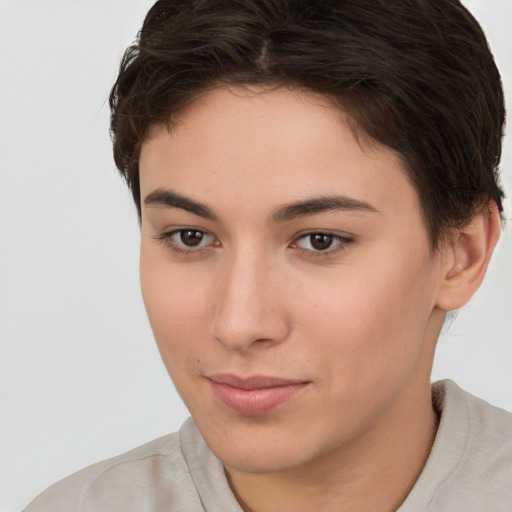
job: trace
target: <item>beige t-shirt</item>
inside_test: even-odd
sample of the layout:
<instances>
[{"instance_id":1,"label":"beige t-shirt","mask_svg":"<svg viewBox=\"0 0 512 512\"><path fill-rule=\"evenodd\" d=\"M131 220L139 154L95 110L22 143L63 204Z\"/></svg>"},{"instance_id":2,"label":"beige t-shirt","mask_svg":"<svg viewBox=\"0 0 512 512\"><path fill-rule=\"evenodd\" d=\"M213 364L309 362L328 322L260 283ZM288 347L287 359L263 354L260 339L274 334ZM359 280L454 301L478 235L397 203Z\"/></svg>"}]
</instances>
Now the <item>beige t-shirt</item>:
<instances>
[{"instance_id":1,"label":"beige t-shirt","mask_svg":"<svg viewBox=\"0 0 512 512\"><path fill-rule=\"evenodd\" d=\"M191 419L183 424L179 432L161 438L114 458L98 463L75 474L54 485L40 495L26 508L25 512L234 512L242 512L227 482L222 464L210 451ZM429 458L417 482L398 512L512 512L512 414L491 405L467 393L449 380L433 384L433 397L436 408L441 414L440 426Z\"/></svg>"}]
</instances>

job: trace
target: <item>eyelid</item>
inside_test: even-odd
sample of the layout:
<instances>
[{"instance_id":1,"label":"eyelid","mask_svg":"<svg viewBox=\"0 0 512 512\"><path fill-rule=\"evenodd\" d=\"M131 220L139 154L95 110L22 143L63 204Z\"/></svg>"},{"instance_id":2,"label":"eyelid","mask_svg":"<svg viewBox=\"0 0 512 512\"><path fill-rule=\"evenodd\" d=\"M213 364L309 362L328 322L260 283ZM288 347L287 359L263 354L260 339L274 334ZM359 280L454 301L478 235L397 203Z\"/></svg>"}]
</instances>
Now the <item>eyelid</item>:
<instances>
[{"instance_id":1,"label":"eyelid","mask_svg":"<svg viewBox=\"0 0 512 512\"><path fill-rule=\"evenodd\" d=\"M299 251L306 256L317 257L327 257L332 256L340 251L345 250L347 246L354 242L354 237L347 235L338 234L331 231L318 229L320 230L312 230L296 236L290 247ZM298 246L298 242L314 235L323 235L332 237L338 243L324 250L321 250L313 248L306 248Z\"/></svg>"},{"instance_id":2,"label":"eyelid","mask_svg":"<svg viewBox=\"0 0 512 512\"><path fill-rule=\"evenodd\" d=\"M354 242L353 236L320 229L316 229L300 233L295 236L289 247L301 253L307 257L331 257L340 251L347 249L348 245ZM182 255L193 254L199 255L201 253L214 247L220 247L221 244L216 237L207 230L193 226L182 226L169 229L155 236L156 239L164 243L175 252ZM323 235L332 237L333 241L333 245L325 249L306 248L299 245L299 242L313 236L314 235ZM180 241L175 239L175 236L185 231L195 231L203 234L209 240L206 244L201 241L198 246L187 245Z\"/></svg>"},{"instance_id":3,"label":"eyelid","mask_svg":"<svg viewBox=\"0 0 512 512\"><path fill-rule=\"evenodd\" d=\"M181 226L181 227L170 229L159 234L155 238L161 241L177 253L185 254L196 253L209 248L209 246L216 246L220 244L216 238L208 231L202 228L198 228L193 226ZM172 239L178 234L187 231L193 231L201 233L213 240L206 244L201 243L196 246L187 246L178 240Z\"/></svg>"}]
</instances>

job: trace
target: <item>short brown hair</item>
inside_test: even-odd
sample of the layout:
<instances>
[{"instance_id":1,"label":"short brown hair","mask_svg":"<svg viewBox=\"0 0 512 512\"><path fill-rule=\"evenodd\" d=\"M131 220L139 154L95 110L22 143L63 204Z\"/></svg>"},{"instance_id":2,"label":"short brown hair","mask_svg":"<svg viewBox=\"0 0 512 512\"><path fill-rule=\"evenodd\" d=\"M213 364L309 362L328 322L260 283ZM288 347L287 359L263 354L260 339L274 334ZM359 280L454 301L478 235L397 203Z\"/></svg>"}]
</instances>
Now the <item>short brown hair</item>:
<instances>
[{"instance_id":1,"label":"short brown hair","mask_svg":"<svg viewBox=\"0 0 512 512\"><path fill-rule=\"evenodd\" d=\"M117 80L110 94L111 122L115 162L131 189L140 215L139 156L150 126L166 121L171 129L173 116L201 92L223 84L289 86L324 94L351 116L358 131L395 150L402 156L408 174L419 195L426 226L433 248L448 230L462 226L494 200L501 213L503 196L498 176L505 112L500 76L480 26L459 0L160 0L149 10L137 40L125 53Z\"/></svg>"}]
</instances>

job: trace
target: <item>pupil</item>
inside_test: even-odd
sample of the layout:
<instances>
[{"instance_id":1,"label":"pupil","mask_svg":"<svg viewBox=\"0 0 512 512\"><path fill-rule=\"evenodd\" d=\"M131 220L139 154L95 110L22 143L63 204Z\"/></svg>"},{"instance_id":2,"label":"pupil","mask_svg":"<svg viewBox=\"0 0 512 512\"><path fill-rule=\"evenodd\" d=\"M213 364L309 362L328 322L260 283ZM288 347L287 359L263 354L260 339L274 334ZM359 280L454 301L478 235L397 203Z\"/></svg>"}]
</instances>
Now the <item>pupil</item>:
<instances>
[{"instance_id":1,"label":"pupil","mask_svg":"<svg viewBox=\"0 0 512 512\"><path fill-rule=\"evenodd\" d=\"M331 245L333 241L333 236L331 235L318 233L310 236L310 241L312 246L316 249L321 251L328 249Z\"/></svg>"},{"instance_id":2,"label":"pupil","mask_svg":"<svg viewBox=\"0 0 512 512\"><path fill-rule=\"evenodd\" d=\"M180 233L180 238L183 243L188 246L195 246L199 245L203 237L203 233L199 231L191 230L187 230Z\"/></svg>"}]
</instances>

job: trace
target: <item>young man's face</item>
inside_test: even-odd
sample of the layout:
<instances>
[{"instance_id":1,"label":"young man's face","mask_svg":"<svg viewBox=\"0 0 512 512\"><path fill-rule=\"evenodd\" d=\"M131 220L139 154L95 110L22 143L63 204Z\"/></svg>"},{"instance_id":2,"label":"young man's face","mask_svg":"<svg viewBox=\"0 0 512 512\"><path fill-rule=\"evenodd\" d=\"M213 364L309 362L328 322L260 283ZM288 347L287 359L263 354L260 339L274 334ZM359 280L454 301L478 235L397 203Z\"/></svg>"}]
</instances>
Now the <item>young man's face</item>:
<instances>
[{"instance_id":1,"label":"young man's face","mask_svg":"<svg viewBox=\"0 0 512 512\"><path fill-rule=\"evenodd\" d=\"M141 280L144 300L161 355L175 385L212 450L229 467L248 472L269 472L300 466L330 453L346 450L410 419L419 404L429 399L429 375L435 343L444 314L435 305L443 270L440 257L431 253L417 195L406 176L399 157L389 149L355 138L343 115L320 96L286 89L249 94L240 88L222 88L205 94L184 111L170 134L165 126L155 127L142 148L140 167L142 210Z\"/></svg>"}]
</instances>

